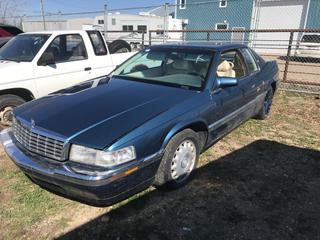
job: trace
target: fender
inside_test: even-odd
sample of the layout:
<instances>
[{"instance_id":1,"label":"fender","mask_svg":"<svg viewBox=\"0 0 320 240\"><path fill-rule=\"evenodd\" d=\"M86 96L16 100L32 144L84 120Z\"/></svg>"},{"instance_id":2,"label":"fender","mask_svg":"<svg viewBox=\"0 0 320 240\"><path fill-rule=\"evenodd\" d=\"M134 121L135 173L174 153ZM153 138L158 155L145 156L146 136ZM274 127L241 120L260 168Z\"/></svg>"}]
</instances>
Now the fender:
<instances>
[{"instance_id":1,"label":"fender","mask_svg":"<svg viewBox=\"0 0 320 240\"><path fill-rule=\"evenodd\" d=\"M163 151L173 136L184 129L188 128L189 126L198 124L204 126L207 132L208 132L208 126L207 122L203 119L198 119L194 118L196 119L190 119L183 121L181 121L172 127L171 129L166 135L163 142L162 143L162 147L161 145L160 151Z\"/></svg>"}]
</instances>

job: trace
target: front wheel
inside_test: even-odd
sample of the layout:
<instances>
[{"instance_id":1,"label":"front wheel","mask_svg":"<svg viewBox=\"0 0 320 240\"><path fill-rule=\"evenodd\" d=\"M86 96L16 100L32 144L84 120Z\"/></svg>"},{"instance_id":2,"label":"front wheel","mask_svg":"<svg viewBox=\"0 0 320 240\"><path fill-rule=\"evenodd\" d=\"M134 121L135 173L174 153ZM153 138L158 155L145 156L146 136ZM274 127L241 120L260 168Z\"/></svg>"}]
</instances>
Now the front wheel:
<instances>
[{"instance_id":1,"label":"front wheel","mask_svg":"<svg viewBox=\"0 0 320 240\"><path fill-rule=\"evenodd\" d=\"M273 102L274 90L270 87L266 95L262 106L259 112L256 117L257 119L261 119L262 120L266 119L270 112L271 107Z\"/></svg>"},{"instance_id":2,"label":"front wheel","mask_svg":"<svg viewBox=\"0 0 320 240\"><path fill-rule=\"evenodd\" d=\"M22 104L25 103L25 100L18 96L9 94L4 95L0 96L0 124L3 126L11 126L12 124L12 112L13 108Z\"/></svg>"},{"instance_id":3,"label":"front wheel","mask_svg":"<svg viewBox=\"0 0 320 240\"><path fill-rule=\"evenodd\" d=\"M193 170L195 169L198 162L200 149L199 146L199 141L197 133L190 129L186 129L177 134L171 139L166 148L160 165L156 175L154 184L157 188L164 189L175 189L184 185L190 180L190 176Z\"/></svg>"}]
</instances>

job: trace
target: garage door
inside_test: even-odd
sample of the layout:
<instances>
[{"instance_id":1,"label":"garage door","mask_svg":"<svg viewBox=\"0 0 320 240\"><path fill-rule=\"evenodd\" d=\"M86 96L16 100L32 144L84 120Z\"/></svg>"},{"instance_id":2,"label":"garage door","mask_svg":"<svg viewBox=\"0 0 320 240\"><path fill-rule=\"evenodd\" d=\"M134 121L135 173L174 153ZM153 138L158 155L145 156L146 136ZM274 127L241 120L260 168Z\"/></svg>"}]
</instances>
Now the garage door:
<instances>
[{"instance_id":1,"label":"garage door","mask_svg":"<svg viewBox=\"0 0 320 240\"><path fill-rule=\"evenodd\" d=\"M256 15L255 20L256 29L297 29L304 28L306 16L308 5L308 0L262 0L256 7ZM277 48L282 48L279 46L286 44L289 38L289 33L258 33L255 37L256 41L255 44L263 45L270 44L270 40L277 41ZM296 33L295 40L296 40L300 37ZM270 47L269 48L270 52L275 50Z\"/></svg>"}]
</instances>

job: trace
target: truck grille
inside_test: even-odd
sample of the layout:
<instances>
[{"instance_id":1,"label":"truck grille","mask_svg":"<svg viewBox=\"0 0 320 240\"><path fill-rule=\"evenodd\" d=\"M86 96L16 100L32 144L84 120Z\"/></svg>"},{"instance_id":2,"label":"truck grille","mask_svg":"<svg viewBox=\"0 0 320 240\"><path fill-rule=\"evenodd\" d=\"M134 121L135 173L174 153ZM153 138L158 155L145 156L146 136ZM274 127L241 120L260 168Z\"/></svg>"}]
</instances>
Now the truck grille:
<instances>
[{"instance_id":1,"label":"truck grille","mask_svg":"<svg viewBox=\"0 0 320 240\"><path fill-rule=\"evenodd\" d=\"M64 142L55 139L42 135L32 132L29 128L23 125L17 120L13 118L13 126L12 124L13 133L18 142L27 150L45 157L60 161L65 160L64 153Z\"/></svg>"}]
</instances>

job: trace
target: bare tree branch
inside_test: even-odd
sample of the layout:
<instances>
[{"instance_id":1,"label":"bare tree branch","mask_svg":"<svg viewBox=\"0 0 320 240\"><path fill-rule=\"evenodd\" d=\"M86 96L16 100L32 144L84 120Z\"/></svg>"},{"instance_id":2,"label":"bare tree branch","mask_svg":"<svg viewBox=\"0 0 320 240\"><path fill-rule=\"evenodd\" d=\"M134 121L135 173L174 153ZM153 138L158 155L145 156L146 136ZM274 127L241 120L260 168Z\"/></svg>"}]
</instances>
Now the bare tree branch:
<instances>
[{"instance_id":1,"label":"bare tree branch","mask_svg":"<svg viewBox=\"0 0 320 240\"><path fill-rule=\"evenodd\" d=\"M18 16L22 14L24 6L25 6L25 0L0 0L0 23L7 23L17 25L17 22L19 25L21 21L21 17L15 17Z\"/></svg>"}]
</instances>

